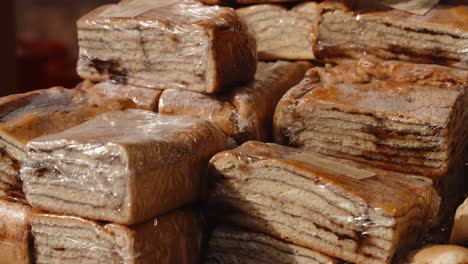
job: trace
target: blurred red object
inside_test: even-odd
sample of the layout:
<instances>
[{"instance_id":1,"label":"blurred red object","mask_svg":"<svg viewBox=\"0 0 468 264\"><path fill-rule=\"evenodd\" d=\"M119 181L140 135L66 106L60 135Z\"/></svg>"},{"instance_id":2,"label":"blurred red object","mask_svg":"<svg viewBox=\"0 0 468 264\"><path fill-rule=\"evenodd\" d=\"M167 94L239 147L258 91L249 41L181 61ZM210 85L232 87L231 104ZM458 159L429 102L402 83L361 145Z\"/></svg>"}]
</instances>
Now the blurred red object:
<instances>
[{"instance_id":1,"label":"blurred red object","mask_svg":"<svg viewBox=\"0 0 468 264\"><path fill-rule=\"evenodd\" d=\"M25 92L33 90L46 88L54 86L74 87L80 80L76 72L76 62L71 58L70 54L65 45L58 42L51 41L29 40L18 40L16 52L17 62L17 80L18 92Z\"/></svg>"}]
</instances>

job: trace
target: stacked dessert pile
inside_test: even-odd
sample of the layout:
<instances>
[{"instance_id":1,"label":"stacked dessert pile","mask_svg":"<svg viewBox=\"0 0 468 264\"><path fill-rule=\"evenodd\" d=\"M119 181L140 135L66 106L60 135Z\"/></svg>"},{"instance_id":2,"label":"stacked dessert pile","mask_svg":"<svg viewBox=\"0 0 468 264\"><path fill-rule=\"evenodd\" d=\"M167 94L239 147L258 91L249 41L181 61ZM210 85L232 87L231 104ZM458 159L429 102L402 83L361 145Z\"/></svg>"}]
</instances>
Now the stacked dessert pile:
<instances>
[{"instance_id":1,"label":"stacked dessert pile","mask_svg":"<svg viewBox=\"0 0 468 264\"><path fill-rule=\"evenodd\" d=\"M343 261L359 263L391 263L411 249L417 249L433 228L440 228L441 222L453 216L466 172L461 152L467 149L468 119L467 68L468 32L468 6L439 4L421 16L367 1L328 0L323 2L275 0L201 0L207 4L233 5L239 9L205 5L194 0L124 0L119 3L100 7L83 16L77 23L80 50L77 71L84 81L72 90L59 87L0 98L0 263L197 263L200 259L204 222L196 207L204 199L209 222L214 224L204 260L209 263L339 263ZM432 253L455 262L466 257L466 250L459 247L433 246L408 254L408 262L423 259ZM466 203L457 212L450 242L466 246ZM321 63L339 63L310 69L315 58ZM275 141L286 146L258 141Z\"/></svg>"},{"instance_id":2,"label":"stacked dessert pile","mask_svg":"<svg viewBox=\"0 0 468 264\"><path fill-rule=\"evenodd\" d=\"M362 59L355 63L344 64L331 68L317 68L307 72L307 78L299 85L291 89L278 104L275 119L276 142L318 152L326 155L353 160L389 170L420 175L432 178L443 199L443 207L448 210L456 208L453 202L460 198L463 176L463 162L462 153L466 143L468 115L468 72L436 65L414 64L391 61L384 62L372 59Z\"/></svg>"},{"instance_id":3,"label":"stacked dessert pile","mask_svg":"<svg viewBox=\"0 0 468 264\"><path fill-rule=\"evenodd\" d=\"M228 141L225 135L209 122L195 116L156 114L162 89L175 88L207 93L230 92L234 86L243 85L254 78L256 67L255 42L232 8L208 7L193 1L156 1L136 0L98 8L78 21L80 56L78 71L85 81L74 89L55 88L2 98L0 102L1 118L2 188L0 204L1 213L0 263L194 263L198 261L203 236L200 213L192 206L201 198L202 180L209 159L216 153L225 149ZM271 100L277 102L287 89L298 83L309 67L308 63L285 64L269 67L286 76L274 80L280 82L281 93L275 90ZM271 125L275 104L267 108L269 116L265 121ZM256 93L269 94L265 88ZM290 75L295 81L283 80Z\"/></svg>"},{"instance_id":4,"label":"stacked dessert pile","mask_svg":"<svg viewBox=\"0 0 468 264\"><path fill-rule=\"evenodd\" d=\"M463 193L466 169L463 163L462 151L467 147L468 121L468 68L467 64L468 32L468 6L439 4L422 16L392 9L369 1L326 1L318 5L308 2L281 6L275 1L201 1L211 4L257 4L239 8L238 13L256 36L260 60L309 58L302 54L306 49L297 38L308 19L294 25L295 15L308 4L313 11L309 15L309 47L320 62L341 64L334 67L318 67L309 71L301 83L288 91L277 106L274 121L275 142L302 150L286 148L276 145L249 142L236 149L218 154L210 162L210 196L207 201L207 213L217 226L212 233L206 258L211 263L263 263L269 261L284 263L334 263L332 257L358 263L390 263L429 237L429 241L447 242L447 233L436 239L429 233L450 222ZM448 255L459 256L456 248L436 247L424 250L443 256L444 250ZM353 214L357 204L366 205L366 212L377 211L371 215L384 220L384 224L367 215ZM396 59L408 62L384 61L380 59ZM466 250L458 261L466 261ZM348 211L352 215L340 215L341 210ZM462 229L458 215L456 228ZM346 185L351 182L356 185L353 189ZM360 201L353 205L353 196ZM417 206L421 211L412 211Z\"/></svg>"}]
</instances>

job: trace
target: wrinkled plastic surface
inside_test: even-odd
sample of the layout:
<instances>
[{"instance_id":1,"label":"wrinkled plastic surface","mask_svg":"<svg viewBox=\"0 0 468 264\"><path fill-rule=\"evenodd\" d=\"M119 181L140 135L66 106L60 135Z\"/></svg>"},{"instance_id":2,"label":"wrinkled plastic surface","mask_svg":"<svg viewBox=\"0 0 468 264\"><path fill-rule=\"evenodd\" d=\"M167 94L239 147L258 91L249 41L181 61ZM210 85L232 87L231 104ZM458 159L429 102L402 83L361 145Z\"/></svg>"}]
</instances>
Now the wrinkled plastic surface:
<instances>
[{"instance_id":1,"label":"wrinkled plastic surface","mask_svg":"<svg viewBox=\"0 0 468 264\"><path fill-rule=\"evenodd\" d=\"M79 85L79 87L89 93L97 96L101 96L109 98L127 98L132 100L136 105L138 109L157 111L158 107L158 102L162 91L155 89L150 89L126 85L123 85L113 81L106 81L94 84L88 81L85 81Z\"/></svg>"},{"instance_id":2,"label":"wrinkled plastic surface","mask_svg":"<svg viewBox=\"0 0 468 264\"><path fill-rule=\"evenodd\" d=\"M24 189L28 202L34 206L51 212L75 215L92 219L109 221L124 224L132 224L141 223L155 216L186 204L194 202L199 198L202 178L208 159L225 148L225 136L210 123L194 116L176 116L162 115L149 111L133 109L102 114L90 121L60 133L36 139L28 143L28 158L22 169L21 177L24 183Z\"/></svg>"},{"instance_id":3,"label":"wrinkled plastic surface","mask_svg":"<svg viewBox=\"0 0 468 264\"><path fill-rule=\"evenodd\" d=\"M467 72L437 65L414 64L392 61L383 61L365 58L357 62L329 68L316 68L309 71L305 80L290 91L279 101L275 115L275 141L280 143L316 151L333 156L350 159L383 168L406 173L411 173L435 178L446 175L452 162L460 155L466 143L468 110Z\"/></svg>"},{"instance_id":4,"label":"wrinkled plastic surface","mask_svg":"<svg viewBox=\"0 0 468 264\"><path fill-rule=\"evenodd\" d=\"M82 78L97 81L111 79L121 83L150 88L178 88L210 93L227 90L233 85L253 80L256 68L256 48L255 41L232 8L206 6L196 1L186 0L134 0L100 7L81 18L78 22L80 57L78 64L78 73Z\"/></svg>"},{"instance_id":5,"label":"wrinkled plastic surface","mask_svg":"<svg viewBox=\"0 0 468 264\"><path fill-rule=\"evenodd\" d=\"M20 184L16 178L18 176L20 167L25 157L26 143L30 140L40 136L56 133L79 124L88 120L101 113L113 110L119 110L135 106L129 99L114 99L88 94L83 91L75 89L66 89L62 87L55 87L53 88L9 96L0 98L0 189L19 188Z\"/></svg>"},{"instance_id":6,"label":"wrinkled plastic surface","mask_svg":"<svg viewBox=\"0 0 468 264\"><path fill-rule=\"evenodd\" d=\"M31 254L29 247L29 241L30 237L29 232L30 228L29 223L29 215L32 210L29 206L21 202L17 199L10 199L8 196L0 195L0 263L28 264L32 262L30 258Z\"/></svg>"},{"instance_id":7,"label":"wrinkled plastic surface","mask_svg":"<svg viewBox=\"0 0 468 264\"><path fill-rule=\"evenodd\" d=\"M197 115L204 119L209 120L228 136L234 139L240 144L248 140L258 140L263 141L271 139L271 125L275 106L278 101L287 90L297 84L303 77L305 73L312 65L306 62L293 62L279 61L275 63L269 63L259 62L255 80L248 84L237 87L230 92L221 96L208 95L195 92L172 89L165 90L162 94L159 103L159 112L169 114L188 114Z\"/></svg>"},{"instance_id":8,"label":"wrinkled plastic surface","mask_svg":"<svg viewBox=\"0 0 468 264\"><path fill-rule=\"evenodd\" d=\"M240 8L236 11L252 32L257 42L257 47L259 59L268 61L281 59L288 60L314 60L315 58L313 51L317 36L316 35L319 16L319 11L317 3L313 2L306 2L297 5L290 9L283 6L270 4L254 5Z\"/></svg>"},{"instance_id":9,"label":"wrinkled plastic surface","mask_svg":"<svg viewBox=\"0 0 468 264\"><path fill-rule=\"evenodd\" d=\"M316 57L320 60L326 62L340 62L352 59L358 59L367 53L383 59L394 59L422 63L432 63L452 66L468 70L468 5L438 5L424 15L419 15L399 10L376 6L374 1L359 1L360 5L351 8L350 1L331 0L320 4L321 14L318 30L319 39L316 48Z\"/></svg>"},{"instance_id":10,"label":"wrinkled plastic surface","mask_svg":"<svg viewBox=\"0 0 468 264\"><path fill-rule=\"evenodd\" d=\"M440 200L429 179L386 171L350 161L336 159L297 149L274 144L247 142L238 148L215 155L210 162L213 169L211 175L212 195L208 201L209 213L221 220L263 233L349 261L364 263L389 263L397 251L414 245L432 224L436 217Z\"/></svg>"},{"instance_id":11,"label":"wrinkled plastic surface","mask_svg":"<svg viewBox=\"0 0 468 264\"><path fill-rule=\"evenodd\" d=\"M105 224L70 216L62 216L47 214L36 214L32 216L31 224L32 234L34 238L34 247L36 254L36 263L50 263L54 261L62 261L70 258L76 262L89 263L142 264L167 263L179 263L183 264L198 263L203 236L200 215L191 209L183 209L171 212L136 226L126 226L115 224ZM76 255L78 249L80 254Z\"/></svg>"},{"instance_id":12,"label":"wrinkled plastic surface","mask_svg":"<svg viewBox=\"0 0 468 264\"><path fill-rule=\"evenodd\" d=\"M216 228L211 234L207 251L207 256L203 263L209 264L212 263L267 263L273 259L278 263L284 263L307 264L311 263L318 264L336 264L340 262L319 252L291 244L260 233L251 232L228 226L222 226Z\"/></svg>"}]
</instances>

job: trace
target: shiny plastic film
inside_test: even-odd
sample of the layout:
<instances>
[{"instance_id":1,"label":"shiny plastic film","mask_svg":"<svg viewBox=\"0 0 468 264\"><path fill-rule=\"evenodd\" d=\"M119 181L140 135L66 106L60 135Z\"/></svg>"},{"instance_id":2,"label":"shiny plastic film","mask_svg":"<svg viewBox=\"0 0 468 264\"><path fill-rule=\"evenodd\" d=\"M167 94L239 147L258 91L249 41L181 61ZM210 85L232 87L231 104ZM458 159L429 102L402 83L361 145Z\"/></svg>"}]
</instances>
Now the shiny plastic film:
<instances>
[{"instance_id":1,"label":"shiny plastic film","mask_svg":"<svg viewBox=\"0 0 468 264\"><path fill-rule=\"evenodd\" d=\"M239 263L268 263L273 260L277 263L287 263L306 264L310 263L319 264L338 264L339 262L335 259L313 250L291 244L260 233L252 232L229 226L219 226L212 233L209 240L209 245L207 251L207 256L203 263L210 264Z\"/></svg>"},{"instance_id":2,"label":"shiny plastic film","mask_svg":"<svg viewBox=\"0 0 468 264\"><path fill-rule=\"evenodd\" d=\"M32 261L30 249L30 234L29 217L33 210L32 208L25 203L25 200L13 199L2 193L0 196L0 263L28 264L33 263Z\"/></svg>"},{"instance_id":3,"label":"shiny plastic film","mask_svg":"<svg viewBox=\"0 0 468 264\"><path fill-rule=\"evenodd\" d=\"M319 16L319 9L317 3L309 1L307 2L298 4L289 9L284 6L272 4L265 4L253 5L236 9L239 15L247 25L253 34L256 40L259 60L276 60L280 59L289 60L315 60L313 45L316 43L316 34Z\"/></svg>"},{"instance_id":4,"label":"shiny plastic film","mask_svg":"<svg viewBox=\"0 0 468 264\"><path fill-rule=\"evenodd\" d=\"M20 168L26 157L26 143L34 138L59 132L84 122L91 119L97 115L108 111L125 109L130 107L136 107L133 102L127 99L113 99L100 96L91 95L81 90L74 89L70 90L62 87L54 87L47 89L34 91L27 93L7 96L0 99L0 190L17 189L21 189L21 184L18 178Z\"/></svg>"},{"instance_id":5,"label":"shiny plastic film","mask_svg":"<svg viewBox=\"0 0 468 264\"><path fill-rule=\"evenodd\" d=\"M135 226L126 226L117 224L92 221L77 217L39 213L31 215L31 232L34 239L33 246L36 264L64 263L77 263L142 264L169 263L194 264L198 262L203 235L200 216L189 209L181 209L169 213Z\"/></svg>"},{"instance_id":6,"label":"shiny plastic film","mask_svg":"<svg viewBox=\"0 0 468 264\"><path fill-rule=\"evenodd\" d=\"M105 81L97 83L93 83L89 81L83 81L77 88L83 89L85 91L89 94L110 98L126 98L132 100L135 104L138 109L151 110L157 112L159 99L162 91L161 90L138 87L127 85L121 84L117 82L113 81Z\"/></svg>"},{"instance_id":7,"label":"shiny plastic film","mask_svg":"<svg viewBox=\"0 0 468 264\"><path fill-rule=\"evenodd\" d=\"M207 204L212 218L271 236L337 258L356 263L391 263L395 254L417 244L436 219L440 199L432 185L432 181L424 177L400 174L383 170L346 160L341 160L302 150L274 144L250 141L233 150L222 152L214 156L211 161L210 185L212 189Z\"/></svg>"},{"instance_id":8,"label":"shiny plastic film","mask_svg":"<svg viewBox=\"0 0 468 264\"><path fill-rule=\"evenodd\" d=\"M90 121L60 133L35 139L28 143L28 158L21 171L24 192L29 203L33 206L54 213L78 216L96 220L102 220L122 224L138 224L175 208L195 202L199 199L202 179L208 160L216 153L225 149L226 137L210 123L194 116L177 116L161 115L150 111L131 109L124 111L116 111L103 114Z\"/></svg>"},{"instance_id":9,"label":"shiny plastic film","mask_svg":"<svg viewBox=\"0 0 468 264\"><path fill-rule=\"evenodd\" d=\"M78 72L82 78L94 81L112 80L125 84L158 89L178 88L207 93L214 93L226 90L236 84L244 83L253 79L255 74L257 57L255 41L233 8L206 6L194 0L135 0L99 7L77 21L80 51L79 55Z\"/></svg>"},{"instance_id":10,"label":"shiny plastic film","mask_svg":"<svg viewBox=\"0 0 468 264\"><path fill-rule=\"evenodd\" d=\"M259 62L257 72L254 80L245 85L240 86L225 94L221 95L208 95L190 91L175 89L170 89L163 91L159 103L159 112L169 114L187 114L196 115L211 122L229 137L233 139L239 144L249 140L256 140L265 141L271 138L271 127L274 111L276 104L286 91L301 81L305 73L312 65L307 62L293 62L279 61L269 63Z\"/></svg>"},{"instance_id":11,"label":"shiny plastic film","mask_svg":"<svg viewBox=\"0 0 468 264\"><path fill-rule=\"evenodd\" d=\"M319 5L321 14L318 29L318 42L316 46L316 53L317 59L323 62L341 62L351 59L357 59L366 54L373 55L382 59L395 59L420 63L435 63L464 69L468 69L468 6L460 4L451 5L442 3L437 5L422 15L378 5L375 1L368 0L354 1L328 0ZM382 1L404 5L410 1Z\"/></svg>"}]
</instances>

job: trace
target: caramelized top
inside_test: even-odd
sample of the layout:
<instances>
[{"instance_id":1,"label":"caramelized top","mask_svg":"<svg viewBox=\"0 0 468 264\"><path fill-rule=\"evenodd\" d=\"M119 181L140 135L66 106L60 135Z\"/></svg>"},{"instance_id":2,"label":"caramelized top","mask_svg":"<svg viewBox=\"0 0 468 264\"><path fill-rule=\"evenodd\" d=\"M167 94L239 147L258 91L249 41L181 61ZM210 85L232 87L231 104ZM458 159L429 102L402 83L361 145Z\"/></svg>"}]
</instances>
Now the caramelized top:
<instances>
[{"instance_id":1,"label":"caramelized top","mask_svg":"<svg viewBox=\"0 0 468 264\"><path fill-rule=\"evenodd\" d=\"M382 114L399 119L410 119L414 122L421 123L429 122L433 124L445 125L449 119L455 103L458 98L466 93L468 82L468 72L435 65L415 64L392 61L381 61L368 58L364 58L355 63L344 64L331 68L314 68L307 73L308 79L304 80L299 86L291 90L284 98L290 97L300 103L305 103L309 106L315 104L332 108L338 107L352 112ZM296 90L304 91L299 97Z\"/></svg>"},{"instance_id":2,"label":"caramelized top","mask_svg":"<svg viewBox=\"0 0 468 264\"><path fill-rule=\"evenodd\" d=\"M358 14L357 19L376 20L387 22L393 25L416 30L426 30L456 35L463 38L468 38L468 5L437 5L424 15L419 15L386 7L382 7L376 6L375 1L368 0L366 1L358 1L359 4L354 6L353 11ZM322 9L333 9L351 10L351 1L337 0L328 0L321 5Z\"/></svg>"},{"instance_id":3,"label":"caramelized top","mask_svg":"<svg viewBox=\"0 0 468 264\"><path fill-rule=\"evenodd\" d=\"M78 25L90 24L103 25L128 25L130 26L138 23L146 27L154 27L165 28L172 31L178 31L183 29L179 27L188 27L193 29L198 27L211 28L218 30L237 30L245 27L240 21L234 9L225 7L213 6L206 6L194 0L127 0L117 4L102 6L87 14L78 21Z\"/></svg>"},{"instance_id":4,"label":"caramelized top","mask_svg":"<svg viewBox=\"0 0 468 264\"><path fill-rule=\"evenodd\" d=\"M431 207L428 212L433 217L438 209L438 198L430 180L422 177L401 174L382 170L350 161L337 159L302 150L274 144L250 141L233 150L222 152L214 156L210 162L219 171L224 172L243 168L248 172L241 175L247 180L252 175L255 168L264 167L278 168L286 171L293 172L303 177L311 180L311 184L327 188L331 185L334 190L338 189L349 198L366 204L371 208L384 210L385 214L392 216L403 215L415 206Z\"/></svg>"},{"instance_id":5,"label":"caramelized top","mask_svg":"<svg viewBox=\"0 0 468 264\"><path fill-rule=\"evenodd\" d=\"M35 91L28 93L8 96L0 99L0 137L20 148L24 148L24 145L30 140L37 137L54 133L59 132L82 123L104 112L115 110L119 110L136 106L128 99L111 99L100 96L92 96L79 89L66 89L62 87L55 87L48 89Z\"/></svg>"}]
</instances>

